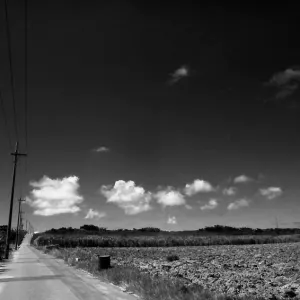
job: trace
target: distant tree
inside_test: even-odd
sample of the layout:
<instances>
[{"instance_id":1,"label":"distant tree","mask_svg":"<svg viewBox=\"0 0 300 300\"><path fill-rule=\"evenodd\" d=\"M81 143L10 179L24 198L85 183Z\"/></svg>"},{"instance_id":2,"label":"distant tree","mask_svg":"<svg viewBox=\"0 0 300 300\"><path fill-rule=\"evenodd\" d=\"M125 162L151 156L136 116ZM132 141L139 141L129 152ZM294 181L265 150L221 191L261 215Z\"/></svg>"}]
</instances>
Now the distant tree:
<instances>
[{"instance_id":1,"label":"distant tree","mask_svg":"<svg viewBox=\"0 0 300 300\"><path fill-rule=\"evenodd\" d=\"M98 231L99 230L101 232L106 232L107 230L107 228L103 227L99 227Z\"/></svg>"},{"instance_id":2,"label":"distant tree","mask_svg":"<svg viewBox=\"0 0 300 300\"><path fill-rule=\"evenodd\" d=\"M67 228L66 227L62 227L57 230L59 231L67 231Z\"/></svg>"},{"instance_id":3,"label":"distant tree","mask_svg":"<svg viewBox=\"0 0 300 300\"><path fill-rule=\"evenodd\" d=\"M205 231L210 232L220 232L218 233L228 231L228 229L227 229L228 227L226 229L226 226L219 225L215 225L211 227L205 227Z\"/></svg>"},{"instance_id":4,"label":"distant tree","mask_svg":"<svg viewBox=\"0 0 300 300\"><path fill-rule=\"evenodd\" d=\"M158 232L162 231L158 228L150 227L146 227L144 228L138 229L138 231L145 232Z\"/></svg>"},{"instance_id":5,"label":"distant tree","mask_svg":"<svg viewBox=\"0 0 300 300\"><path fill-rule=\"evenodd\" d=\"M99 227L94 225L84 225L79 228L87 231L99 231Z\"/></svg>"},{"instance_id":6,"label":"distant tree","mask_svg":"<svg viewBox=\"0 0 300 300\"><path fill-rule=\"evenodd\" d=\"M249 235L254 233L254 230L251 228L246 227L242 227L241 229L240 227L241 234L245 234L245 235L249 234Z\"/></svg>"}]
</instances>

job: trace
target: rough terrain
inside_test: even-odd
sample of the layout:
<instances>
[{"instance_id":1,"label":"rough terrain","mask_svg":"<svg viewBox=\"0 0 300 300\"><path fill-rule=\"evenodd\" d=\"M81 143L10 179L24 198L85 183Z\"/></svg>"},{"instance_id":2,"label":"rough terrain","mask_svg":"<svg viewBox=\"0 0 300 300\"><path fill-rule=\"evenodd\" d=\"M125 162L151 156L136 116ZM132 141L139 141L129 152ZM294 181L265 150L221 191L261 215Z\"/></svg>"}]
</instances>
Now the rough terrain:
<instances>
[{"instance_id":1,"label":"rough terrain","mask_svg":"<svg viewBox=\"0 0 300 300\"><path fill-rule=\"evenodd\" d=\"M0 299L13 300L19 299L26 300L84 300L109 300L137 300L134 296L124 293L116 287L100 281L88 275L82 271L70 267L48 255L41 253L29 245L30 235L27 235L24 240L19 250L15 252L11 261L5 264L1 263L0 268Z\"/></svg>"}]
</instances>

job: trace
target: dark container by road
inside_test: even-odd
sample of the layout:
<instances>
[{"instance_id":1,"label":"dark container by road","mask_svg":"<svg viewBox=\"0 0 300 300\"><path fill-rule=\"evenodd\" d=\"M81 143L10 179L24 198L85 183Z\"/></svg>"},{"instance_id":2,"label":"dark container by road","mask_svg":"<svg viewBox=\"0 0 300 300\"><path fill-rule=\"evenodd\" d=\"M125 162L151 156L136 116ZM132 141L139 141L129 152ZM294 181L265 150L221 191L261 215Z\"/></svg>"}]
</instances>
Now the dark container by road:
<instances>
[{"instance_id":1,"label":"dark container by road","mask_svg":"<svg viewBox=\"0 0 300 300\"><path fill-rule=\"evenodd\" d=\"M98 269L99 271L105 269L109 269L111 267L110 264L110 256L108 255L104 255L106 256L98 256L99 261L98 265Z\"/></svg>"}]
</instances>

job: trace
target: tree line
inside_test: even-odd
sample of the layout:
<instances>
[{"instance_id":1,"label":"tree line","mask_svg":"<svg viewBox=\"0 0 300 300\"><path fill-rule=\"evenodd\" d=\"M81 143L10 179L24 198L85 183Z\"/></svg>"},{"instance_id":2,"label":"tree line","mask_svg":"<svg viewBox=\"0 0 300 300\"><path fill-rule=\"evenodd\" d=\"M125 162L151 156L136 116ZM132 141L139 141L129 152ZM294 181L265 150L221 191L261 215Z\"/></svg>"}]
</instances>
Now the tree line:
<instances>
[{"instance_id":1,"label":"tree line","mask_svg":"<svg viewBox=\"0 0 300 300\"><path fill-rule=\"evenodd\" d=\"M256 235L275 234L279 235L292 234L300 234L300 228L271 228L263 229L257 228L255 229L247 227L235 227L220 225L216 225L199 229L192 231L181 231L177 232L173 231L165 231L158 228L152 227L146 227L138 229L135 228L131 229L121 229L109 230L106 228L93 225L89 225L85 224L79 228L66 227L62 227L58 229L53 228L49 230L45 231L45 233L83 233L87 232L108 233L149 233L182 234L182 235L186 234L209 233L215 234L238 235Z\"/></svg>"}]
</instances>

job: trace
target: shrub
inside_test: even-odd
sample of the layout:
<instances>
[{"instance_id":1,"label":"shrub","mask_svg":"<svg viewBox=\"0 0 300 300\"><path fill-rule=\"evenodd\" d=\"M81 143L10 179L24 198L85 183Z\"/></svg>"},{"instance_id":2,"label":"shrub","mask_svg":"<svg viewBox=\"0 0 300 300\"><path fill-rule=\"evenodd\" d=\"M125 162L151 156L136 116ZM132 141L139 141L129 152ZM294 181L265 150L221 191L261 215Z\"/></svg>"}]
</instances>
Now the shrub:
<instances>
[{"instance_id":1,"label":"shrub","mask_svg":"<svg viewBox=\"0 0 300 300\"><path fill-rule=\"evenodd\" d=\"M178 255L172 254L174 255L171 255L167 256L167 261L171 262L174 261L179 260L179 259Z\"/></svg>"}]
</instances>

